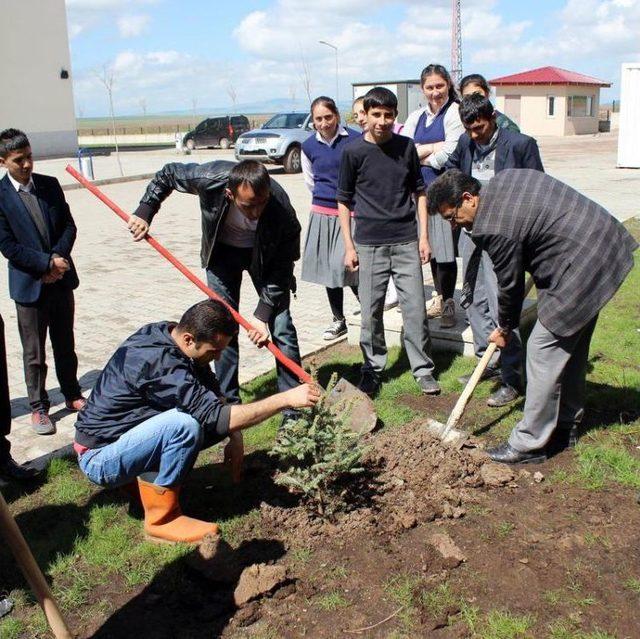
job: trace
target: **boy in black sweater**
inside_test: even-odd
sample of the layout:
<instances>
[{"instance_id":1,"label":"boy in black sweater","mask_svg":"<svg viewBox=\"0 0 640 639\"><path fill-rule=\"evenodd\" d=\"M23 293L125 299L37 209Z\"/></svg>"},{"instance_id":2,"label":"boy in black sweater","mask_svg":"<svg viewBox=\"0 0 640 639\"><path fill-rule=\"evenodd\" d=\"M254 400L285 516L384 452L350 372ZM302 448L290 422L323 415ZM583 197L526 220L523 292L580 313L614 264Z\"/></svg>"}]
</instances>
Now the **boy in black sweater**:
<instances>
[{"instance_id":1,"label":"boy in black sweater","mask_svg":"<svg viewBox=\"0 0 640 639\"><path fill-rule=\"evenodd\" d=\"M360 344L364 359L359 389L370 395L376 394L380 385L380 377L387 358L383 320L384 298L390 276L396 285L404 327L404 343L413 374L424 394L439 394L440 387L433 377L434 364L430 357L431 343L426 312L421 264L426 264L430 257L428 234L426 197L416 150L412 140L393 133L392 129L397 113L397 98L389 89L375 87L365 95L364 102L368 128L365 134L345 148L342 157L337 195L341 228L345 245L345 266L351 270L359 270L359 293L362 313ZM355 239L351 234L349 208L355 211ZM413 195L416 199L420 230L418 235Z\"/></svg>"}]
</instances>

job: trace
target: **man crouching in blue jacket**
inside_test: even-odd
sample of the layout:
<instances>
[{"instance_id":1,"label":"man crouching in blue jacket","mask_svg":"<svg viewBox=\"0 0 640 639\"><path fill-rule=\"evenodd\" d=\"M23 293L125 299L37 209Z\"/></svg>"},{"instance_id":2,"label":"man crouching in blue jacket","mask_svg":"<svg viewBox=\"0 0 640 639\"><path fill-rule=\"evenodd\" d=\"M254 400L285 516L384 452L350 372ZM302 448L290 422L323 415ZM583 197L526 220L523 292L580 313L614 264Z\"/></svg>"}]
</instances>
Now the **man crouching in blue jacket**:
<instances>
[{"instance_id":1,"label":"man crouching in blue jacket","mask_svg":"<svg viewBox=\"0 0 640 639\"><path fill-rule=\"evenodd\" d=\"M225 448L225 460L230 462L234 480L239 480L244 452L242 430L259 423L280 411L310 407L319 401L320 389L314 384L304 384L249 404L226 404L209 364L218 358L238 331L237 324L227 309L217 301L205 300L189 308L178 323L165 321L146 325L123 342L110 359L98 379L86 406L79 414L74 445L81 469L91 481L101 486L114 487L124 485L137 479L145 515L144 529L148 539L167 542L198 542L206 533L218 533L218 525L183 516L178 499L181 485L193 467L199 452L228 437L229 441Z\"/></svg>"}]
</instances>

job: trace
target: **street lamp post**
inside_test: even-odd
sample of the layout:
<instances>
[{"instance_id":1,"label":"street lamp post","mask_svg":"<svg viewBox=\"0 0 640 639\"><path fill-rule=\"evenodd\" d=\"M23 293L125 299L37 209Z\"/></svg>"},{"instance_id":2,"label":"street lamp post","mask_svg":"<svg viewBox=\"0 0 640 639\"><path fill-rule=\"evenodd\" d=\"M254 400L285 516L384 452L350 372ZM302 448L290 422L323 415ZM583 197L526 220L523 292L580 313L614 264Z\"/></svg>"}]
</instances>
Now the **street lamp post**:
<instances>
[{"instance_id":1,"label":"street lamp post","mask_svg":"<svg viewBox=\"0 0 640 639\"><path fill-rule=\"evenodd\" d=\"M339 77L338 54L338 47L330 43L320 39L319 43L327 46L333 49L335 53L335 65L336 87L336 92L335 101L337 105L339 102Z\"/></svg>"}]
</instances>

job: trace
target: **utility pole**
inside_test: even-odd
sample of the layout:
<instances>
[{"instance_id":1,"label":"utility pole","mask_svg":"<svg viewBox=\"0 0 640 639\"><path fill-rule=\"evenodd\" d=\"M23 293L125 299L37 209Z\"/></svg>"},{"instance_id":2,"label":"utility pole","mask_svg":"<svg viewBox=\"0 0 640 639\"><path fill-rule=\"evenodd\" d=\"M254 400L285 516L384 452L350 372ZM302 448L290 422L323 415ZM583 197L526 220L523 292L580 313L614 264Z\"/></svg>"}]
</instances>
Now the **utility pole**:
<instances>
[{"instance_id":1,"label":"utility pole","mask_svg":"<svg viewBox=\"0 0 640 639\"><path fill-rule=\"evenodd\" d=\"M452 21L451 44L451 74L454 84L458 86L462 78L462 45L461 22L461 0L452 0Z\"/></svg>"}]
</instances>

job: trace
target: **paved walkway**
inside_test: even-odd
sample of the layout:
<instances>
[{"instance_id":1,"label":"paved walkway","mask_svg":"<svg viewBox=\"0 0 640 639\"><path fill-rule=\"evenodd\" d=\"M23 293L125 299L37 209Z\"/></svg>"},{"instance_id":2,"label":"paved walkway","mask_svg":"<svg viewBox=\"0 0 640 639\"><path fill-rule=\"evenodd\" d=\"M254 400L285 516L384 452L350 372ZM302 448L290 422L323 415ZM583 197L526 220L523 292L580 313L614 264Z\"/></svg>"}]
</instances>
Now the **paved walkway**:
<instances>
[{"instance_id":1,"label":"paved walkway","mask_svg":"<svg viewBox=\"0 0 640 639\"><path fill-rule=\"evenodd\" d=\"M185 308L203 298L199 291L145 243L133 244L122 221L85 189L67 191L66 195L78 227L74 256L81 282L76 294L76 335L80 379L85 392L91 388L101 368L119 343L144 323L166 319L178 319ZM615 169L615 134L596 137L541 140L543 160L548 171L602 203L622 220L639 213L634 198L640 190L640 171ZM23 377L21 351L16 324L15 307L6 290L0 301L0 311L5 321L12 411L14 419L11 437L14 456L20 461L30 460L67 445L72 439L75 416L65 411L52 366L48 384L53 405L51 414L58 428L57 435L44 437L33 434L29 425L30 415ZM200 215L198 201L194 196L175 193L165 203L153 226L153 235L198 275L203 275L198 260L200 237ZM320 337L331 317L322 287L299 282L298 296L292 303L292 312L298 331L302 351L305 355L327 344ZM172 150L121 153L125 173L132 175L153 172L169 161L203 162L218 158L233 159L233 151L198 151L189 157L178 155ZM300 175L286 175L274 167L273 175L286 189L298 213L302 226L306 229L310 197ZM255 348L241 335L241 377L244 382L272 368L273 359ZM144 180L101 186L109 197L129 212L135 209L146 185ZM57 159L37 162L36 171L57 176L64 185L74 181L64 170L67 163L77 164L76 160ZM95 179L118 177L119 172L113 155L95 158ZM258 299L250 284L245 283L240 311L250 317ZM352 294L345 292L346 312L353 312L358 307ZM0 259L0 281L6 282L6 261ZM54 362L49 348L48 362Z\"/></svg>"}]
</instances>

